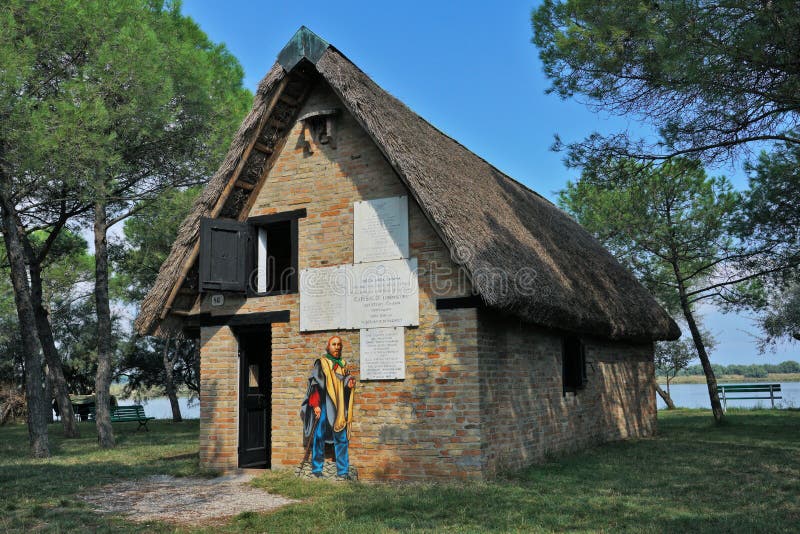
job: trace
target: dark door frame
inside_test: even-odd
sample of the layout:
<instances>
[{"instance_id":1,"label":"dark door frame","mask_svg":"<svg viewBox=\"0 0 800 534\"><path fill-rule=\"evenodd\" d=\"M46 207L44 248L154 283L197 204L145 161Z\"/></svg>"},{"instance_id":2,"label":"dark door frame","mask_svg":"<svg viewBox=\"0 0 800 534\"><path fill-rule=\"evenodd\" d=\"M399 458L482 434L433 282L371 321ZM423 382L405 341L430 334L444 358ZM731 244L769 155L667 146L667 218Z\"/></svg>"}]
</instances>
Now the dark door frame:
<instances>
[{"instance_id":1,"label":"dark door frame","mask_svg":"<svg viewBox=\"0 0 800 534\"><path fill-rule=\"evenodd\" d=\"M201 323L225 324L230 327L237 341L238 349L238 363L239 373L237 401L238 427L237 465L240 467L271 468L271 444L272 394L272 368L271 364L272 346L272 323L289 322L289 310L284 311L207 317L201 318ZM253 462L243 461L243 444L246 438L244 425L245 425L248 381L249 377L246 359L243 353L243 345L242 341L244 337L259 333L263 334L267 343L264 365L266 370L261 377L264 394L264 398L266 414L265 428L266 436L266 448L264 461Z\"/></svg>"},{"instance_id":2,"label":"dark door frame","mask_svg":"<svg viewBox=\"0 0 800 534\"><path fill-rule=\"evenodd\" d=\"M234 327L234 334L237 338L239 362L238 420L238 466L242 468L270 468L271 464L271 344L271 324ZM254 379L256 383L255 388L249 383ZM253 367L256 375L251 376Z\"/></svg>"}]
</instances>

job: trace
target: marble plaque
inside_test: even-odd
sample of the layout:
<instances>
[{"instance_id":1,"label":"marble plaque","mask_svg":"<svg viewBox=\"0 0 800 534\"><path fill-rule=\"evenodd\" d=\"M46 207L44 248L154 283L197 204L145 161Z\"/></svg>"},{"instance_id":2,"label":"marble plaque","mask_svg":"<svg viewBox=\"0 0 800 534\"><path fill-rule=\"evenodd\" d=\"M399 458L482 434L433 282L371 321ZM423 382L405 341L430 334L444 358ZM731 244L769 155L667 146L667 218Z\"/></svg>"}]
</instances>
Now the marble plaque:
<instances>
[{"instance_id":1,"label":"marble plaque","mask_svg":"<svg viewBox=\"0 0 800 534\"><path fill-rule=\"evenodd\" d=\"M373 328L360 330L360 358L359 371L361 380L388 380L405 378L405 349L404 345L405 331L404 327L394 327L390 328Z\"/></svg>"},{"instance_id":2,"label":"marble plaque","mask_svg":"<svg viewBox=\"0 0 800 534\"><path fill-rule=\"evenodd\" d=\"M408 196L397 196L358 202L354 202L354 262L358 263L409 258L408 214Z\"/></svg>"},{"instance_id":3,"label":"marble plaque","mask_svg":"<svg viewBox=\"0 0 800 534\"><path fill-rule=\"evenodd\" d=\"M331 267L304 269L300 271L300 331L336 330L348 328L347 297L347 271L350 265L340 265Z\"/></svg>"},{"instance_id":4,"label":"marble plaque","mask_svg":"<svg viewBox=\"0 0 800 534\"><path fill-rule=\"evenodd\" d=\"M348 277L348 300L347 304L348 322L351 328L355 329L419 325L419 289L417 275L417 258L412 259L365 263L352 265Z\"/></svg>"}]
</instances>

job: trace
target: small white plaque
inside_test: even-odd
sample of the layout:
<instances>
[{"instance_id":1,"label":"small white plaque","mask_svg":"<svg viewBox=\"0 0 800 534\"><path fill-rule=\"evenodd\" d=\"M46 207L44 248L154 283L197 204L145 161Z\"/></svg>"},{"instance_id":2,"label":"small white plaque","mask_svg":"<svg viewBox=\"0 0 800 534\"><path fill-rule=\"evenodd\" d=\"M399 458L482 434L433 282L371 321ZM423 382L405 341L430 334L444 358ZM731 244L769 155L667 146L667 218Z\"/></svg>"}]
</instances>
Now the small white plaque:
<instances>
[{"instance_id":1,"label":"small white plaque","mask_svg":"<svg viewBox=\"0 0 800 534\"><path fill-rule=\"evenodd\" d=\"M342 265L338 266L300 270L300 331L336 330L348 328L347 298L346 291L347 287L346 278L346 273L349 266Z\"/></svg>"},{"instance_id":2,"label":"small white plaque","mask_svg":"<svg viewBox=\"0 0 800 534\"><path fill-rule=\"evenodd\" d=\"M405 378L405 366L404 327L393 327L391 328L382 328L360 329L360 378L364 380L388 380Z\"/></svg>"},{"instance_id":3,"label":"small white plaque","mask_svg":"<svg viewBox=\"0 0 800 534\"><path fill-rule=\"evenodd\" d=\"M354 202L354 262L358 263L409 258L408 214L408 201L407 196L397 196L358 202Z\"/></svg>"},{"instance_id":4,"label":"small white plaque","mask_svg":"<svg viewBox=\"0 0 800 534\"><path fill-rule=\"evenodd\" d=\"M419 288L417 276L417 258L406 260L400 260L354 264L348 277L348 299L347 308L349 325L354 329L401 326L419 326Z\"/></svg>"},{"instance_id":5,"label":"small white plaque","mask_svg":"<svg viewBox=\"0 0 800 534\"><path fill-rule=\"evenodd\" d=\"M224 296L225 295L219 294L213 294L211 297L211 305L216 307L223 306L225 301Z\"/></svg>"}]
</instances>

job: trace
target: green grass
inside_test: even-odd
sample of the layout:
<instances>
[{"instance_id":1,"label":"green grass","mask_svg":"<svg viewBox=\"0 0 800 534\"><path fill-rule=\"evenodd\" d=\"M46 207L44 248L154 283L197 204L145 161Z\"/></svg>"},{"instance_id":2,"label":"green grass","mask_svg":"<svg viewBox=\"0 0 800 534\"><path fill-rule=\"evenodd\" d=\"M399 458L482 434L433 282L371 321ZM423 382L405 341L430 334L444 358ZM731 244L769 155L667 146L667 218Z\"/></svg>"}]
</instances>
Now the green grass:
<instances>
[{"instance_id":1,"label":"green grass","mask_svg":"<svg viewBox=\"0 0 800 534\"><path fill-rule=\"evenodd\" d=\"M707 410L681 410L659 413L660 434L657 438L614 443L554 459L490 483L397 484L337 483L300 480L285 472L266 473L253 482L259 487L304 501L268 514L242 513L223 527L208 528L207 532L338 532L453 531L457 532L558 531L707 532L796 531L800 522L800 410L730 410L727 425L715 426ZM0 501L0 530L86 531L172 531L172 527L156 524L138 525L96 515L69 499L76 491L119 478L134 478L156 473L191 474L198 472L195 459L167 459L196 450L196 422L180 425L158 422L149 434L120 431L120 446L113 451L98 452L85 425L86 437L77 442L56 440L54 459L38 462L25 457L26 436L24 427L0 428L0 485L6 498Z\"/></svg>"},{"instance_id":2,"label":"green grass","mask_svg":"<svg viewBox=\"0 0 800 534\"><path fill-rule=\"evenodd\" d=\"M150 432L136 431L136 425L128 423L115 424L116 449L102 451L98 447L94 423L80 422L81 438L68 440L61 438L61 423L50 425L49 430L52 458L40 460L29 458L27 427L21 424L7 425L0 428L0 532L120 532L153 532L154 525L126 523L120 519L91 512L84 503L74 498L76 494L84 492L89 487L108 484L121 479L132 479L158 474L168 474L176 476L201 475L197 460L198 440L198 420L190 420L177 424L166 421L149 421Z\"/></svg>"}]
</instances>

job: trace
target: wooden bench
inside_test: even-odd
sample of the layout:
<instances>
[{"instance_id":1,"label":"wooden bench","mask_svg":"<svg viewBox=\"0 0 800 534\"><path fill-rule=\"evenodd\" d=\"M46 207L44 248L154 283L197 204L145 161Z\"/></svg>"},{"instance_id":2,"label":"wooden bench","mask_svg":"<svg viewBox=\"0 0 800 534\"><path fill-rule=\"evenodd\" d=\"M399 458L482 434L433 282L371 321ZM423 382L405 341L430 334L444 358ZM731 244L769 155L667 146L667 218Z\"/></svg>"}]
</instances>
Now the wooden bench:
<instances>
[{"instance_id":1,"label":"wooden bench","mask_svg":"<svg viewBox=\"0 0 800 534\"><path fill-rule=\"evenodd\" d=\"M111 422L138 422L139 424L137 431L143 427L146 431L150 432L147 426L148 421L156 418L146 416L143 405L132 405L130 406L119 406L111 408ZM95 418L94 408L90 414L90 419L94 420Z\"/></svg>"},{"instance_id":2,"label":"wooden bench","mask_svg":"<svg viewBox=\"0 0 800 534\"><path fill-rule=\"evenodd\" d=\"M727 410L727 400L764 399L770 399L772 408L775 408L775 399L783 399L780 395L781 391L781 384L762 383L760 384L730 384L718 385L718 390L720 394L723 405L723 410Z\"/></svg>"}]
</instances>

